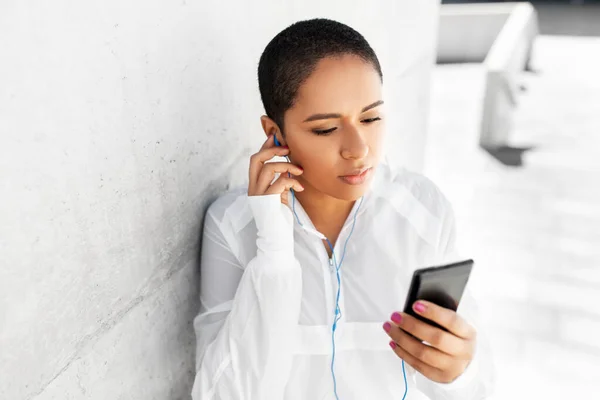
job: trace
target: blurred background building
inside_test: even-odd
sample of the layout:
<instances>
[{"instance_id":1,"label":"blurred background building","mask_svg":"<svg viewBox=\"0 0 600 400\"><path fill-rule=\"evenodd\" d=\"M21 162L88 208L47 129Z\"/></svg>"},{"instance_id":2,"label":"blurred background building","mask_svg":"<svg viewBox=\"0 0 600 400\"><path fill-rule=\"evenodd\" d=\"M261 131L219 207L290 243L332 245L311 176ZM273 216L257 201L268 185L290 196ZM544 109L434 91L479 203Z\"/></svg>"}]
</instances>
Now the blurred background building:
<instances>
[{"instance_id":1,"label":"blurred background building","mask_svg":"<svg viewBox=\"0 0 600 400\"><path fill-rule=\"evenodd\" d=\"M533 40L527 70L505 72L508 88L514 92L510 130L499 133L504 142L485 150L478 144L484 127L482 122L489 71L487 63L473 61L437 64L433 74L430 131L427 144L426 173L439 183L452 200L458 215L461 249L476 260L472 288L477 291L495 352L499 378L495 399L531 399L596 398L600 389L600 29L600 5L590 1L533 2L539 32ZM528 37L524 36L500 51L517 53ZM458 4L443 4L441 14L444 19L445 7L462 6ZM473 31L472 36L481 38L482 32ZM496 112L506 117L507 109ZM476 7L490 4L472 4Z\"/></svg>"}]
</instances>

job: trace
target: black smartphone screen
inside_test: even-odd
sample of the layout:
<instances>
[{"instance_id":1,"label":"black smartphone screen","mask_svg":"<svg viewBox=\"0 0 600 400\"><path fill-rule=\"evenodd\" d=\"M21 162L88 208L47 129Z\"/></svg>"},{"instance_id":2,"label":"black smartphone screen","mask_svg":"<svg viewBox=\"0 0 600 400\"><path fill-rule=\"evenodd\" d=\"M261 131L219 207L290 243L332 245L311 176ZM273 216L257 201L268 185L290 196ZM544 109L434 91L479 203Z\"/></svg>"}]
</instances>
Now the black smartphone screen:
<instances>
[{"instance_id":1,"label":"black smartphone screen","mask_svg":"<svg viewBox=\"0 0 600 400\"><path fill-rule=\"evenodd\" d=\"M437 327L446 330L438 324L423 317L415 313L412 307L415 301L420 300L425 300L446 308L456 311L461 299L469 278L474 262L471 258L464 261L438 266L418 269L414 271L404 308L404 312L420 320Z\"/></svg>"}]
</instances>

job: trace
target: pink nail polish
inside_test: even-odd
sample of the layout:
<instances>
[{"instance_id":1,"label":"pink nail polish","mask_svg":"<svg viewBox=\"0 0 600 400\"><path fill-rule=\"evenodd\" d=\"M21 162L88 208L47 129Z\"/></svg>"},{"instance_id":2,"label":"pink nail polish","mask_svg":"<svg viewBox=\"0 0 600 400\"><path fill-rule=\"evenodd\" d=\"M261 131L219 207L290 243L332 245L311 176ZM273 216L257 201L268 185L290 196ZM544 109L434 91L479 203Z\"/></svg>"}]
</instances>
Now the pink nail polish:
<instances>
[{"instance_id":1,"label":"pink nail polish","mask_svg":"<svg viewBox=\"0 0 600 400\"><path fill-rule=\"evenodd\" d=\"M423 303L417 302L414 305L414 310L420 313L424 312L426 310L426 306Z\"/></svg>"},{"instance_id":2,"label":"pink nail polish","mask_svg":"<svg viewBox=\"0 0 600 400\"><path fill-rule=\"evenodd\" d=\"M386 322L383 324L383 328L385 332L389 332L391 328L391 324L388 322Z\"/></svg>"},{"instance_id":3,"label":"pink nail polish","mask_svg":"<svg viewBox=\"0 0 600 400\"><path fill-rule=\"evenodd\" d=\"M394 323L398 324L402 321L402 317L398 312L394 312L391 317L391 319Z\"/></svg>"},{"instance_id":4,"label":"pink nail polish","mask_svg":"<svg viewBox=\"0 0 600 400\"><path fill-rule=\"evenodd\" d=\"M390 342L389 343L390 347L393 349L397 348L396 347L396 343L392 341Z\"/></svg>"}]
</instances>

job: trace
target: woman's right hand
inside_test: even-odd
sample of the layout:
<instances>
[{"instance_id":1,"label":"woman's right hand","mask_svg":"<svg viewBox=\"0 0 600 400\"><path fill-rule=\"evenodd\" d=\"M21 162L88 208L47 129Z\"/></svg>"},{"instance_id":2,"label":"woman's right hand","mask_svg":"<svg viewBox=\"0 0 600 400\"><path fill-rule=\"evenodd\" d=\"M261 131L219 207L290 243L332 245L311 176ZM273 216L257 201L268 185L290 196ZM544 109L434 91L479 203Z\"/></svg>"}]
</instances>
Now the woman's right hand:
<instances>
[{"instance_id":1,"label":"woman's right hand","mask_svg":"<svg viewBox=\"0 0 600 400\"><path fill-rule=\"evenodd\" d=\"M303 172L302 168L287 162L266 162L277 156L283 157L289 154L289 149L285 146L279 147L275 146L274 139L274 135L270 135L259 151L250 157L248 196L255 196L275 194L280 194L282 203L288 205L287 199L290 188L296 191L303 191L304 189L300 183L292 177L288 177L288 172L292 175L301 175ZM273 182L276 172L281 174L277 180Z\"/></svg>"}]
</instances>

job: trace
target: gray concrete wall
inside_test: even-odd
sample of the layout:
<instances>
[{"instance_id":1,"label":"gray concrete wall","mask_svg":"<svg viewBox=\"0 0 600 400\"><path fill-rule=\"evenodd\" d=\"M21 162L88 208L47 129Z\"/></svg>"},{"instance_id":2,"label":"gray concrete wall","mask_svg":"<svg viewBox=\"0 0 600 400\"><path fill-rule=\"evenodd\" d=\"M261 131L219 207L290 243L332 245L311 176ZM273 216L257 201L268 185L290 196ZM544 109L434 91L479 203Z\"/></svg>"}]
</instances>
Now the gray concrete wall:
<instances>
[{"instance_id":1,"label":"gray concrete wall","mask_svg":"<svg viewBox=\"0 0 600 400\"><path fill-rule=\"evenodd\" d=\"M392 161L420 170L423 160L431 67L434 62L438 1L278 1L233 2L110 0L92 3L61 0L24 2L4 0L0 6L0 334L0 399L145 399L188 399L193 377L194 338L191 323L198 307L197 261L203 213L211 200L230 186L245 182L247 157L263 140L258 117L263 113L257 89L256 68L260 53L271 37L295 20L319 16L331 17L354 26L370 40L381 58L386 76L386 94L390 109L388 147Z\"/></svg>"}]
</instances>

